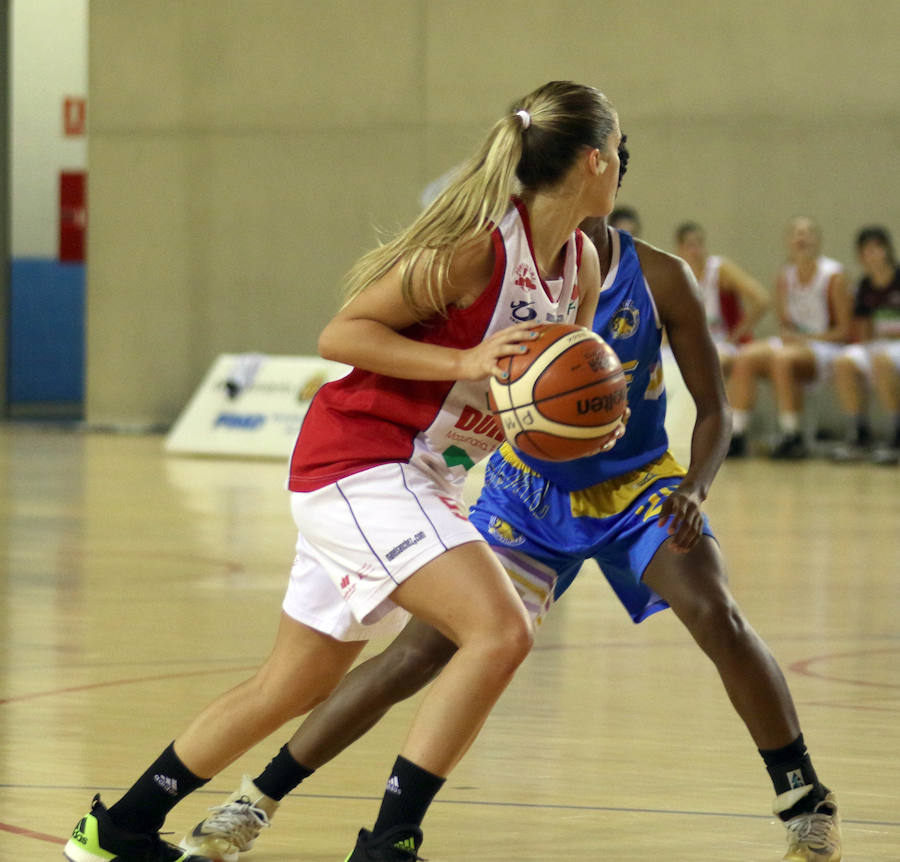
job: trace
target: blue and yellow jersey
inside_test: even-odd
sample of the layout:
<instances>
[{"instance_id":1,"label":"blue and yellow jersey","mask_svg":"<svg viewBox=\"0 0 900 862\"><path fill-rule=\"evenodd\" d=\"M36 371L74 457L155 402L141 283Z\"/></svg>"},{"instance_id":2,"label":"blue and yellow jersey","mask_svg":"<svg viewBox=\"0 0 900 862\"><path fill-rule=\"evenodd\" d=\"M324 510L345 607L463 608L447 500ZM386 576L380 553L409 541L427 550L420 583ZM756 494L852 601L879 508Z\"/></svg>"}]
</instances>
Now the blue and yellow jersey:
<instances>
[{"instance_id":1,"label":"blue and yellow jersey","mask_svg":"<svg viewBox=\"0 0 900 862\"><path fill-rule=\"evenodd\" d=\"M600 294L593 328L614 350L622 363L628 383L628 402L631 412L625 434L609 452L565 462L549 462L516 453L523 462L561 488L568 491L585 489L630 472L659 458L669 448L665 425L666 402L660 351L662 329L655 304L641 268L632 238L629 233L610 230L612 246L611 268Z\"/></svg>"}]
</instances>

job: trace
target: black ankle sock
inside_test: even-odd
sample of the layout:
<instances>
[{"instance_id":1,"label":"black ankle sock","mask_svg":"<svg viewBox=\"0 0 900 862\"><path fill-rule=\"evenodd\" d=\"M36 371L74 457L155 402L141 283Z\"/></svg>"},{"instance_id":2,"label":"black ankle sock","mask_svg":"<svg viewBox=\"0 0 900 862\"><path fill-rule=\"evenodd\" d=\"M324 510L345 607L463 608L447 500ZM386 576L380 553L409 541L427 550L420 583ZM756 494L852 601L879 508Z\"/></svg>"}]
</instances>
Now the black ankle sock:
<instances>
[{"instance_id":1,"label":"black ankle sock","mask_svg":"<svg viewBox=\"0 0 900 862\"><path fill-rule=\"evenodd\" d=\"M872 440L872 432L867 417L857 417L855 422L854 433L854 441L856 445L865 447L870 445Z\"/></svg>"},{"instance_id":2,"label":"black ankle sock","mask_svg":"<svg viewBox=\"0 0 900 862\"><path fill-rule=\"evenodd\" d=\"M256 787L267 796L277 801L281 800L304 780L313 774L314 770L308 768L298 763L290 753L287 745L284 745L259 776L252 780Z\"/></svg>"},{"instance_id":3,"label":"black ankle sock","mask_svg":"<svg viewBox=\"0 0 900 862\"><path fill-rule=\"evenodd\" d=\"M812 764L801 733L793 742L783 748L772 750L759 750L773 784L776 795L804 786L812 785L812 790L788 810L780 813L781 819L787 820L800 813L812 811L816 804L826 797L828 790L820 783Z\"/></svg>"},{"instance_id":4,"label":"black ankle sock","mask_svg":"<svg viewBox=\"0 0 900 862\"><path fill-rule=\"evenodd\" d=\"M169 811L182 799L208 781L195 775L183 764L174 751L174 743L171 743L150 767L124 795L121 799L109 808L109 814L114 823L125 830L136 832L157 832L162 826Z\"/></svg>"},{"instance_id":5,"label":"black ankle sock","mask_svg":"<svg viewBox=\"0 0 900 862\"><path fill-rule=\"evenodd\" d=\"M402 756L398 756L392 771L372 835L376 837L399 825L420 825L431 802L445 780L419 767Z\"/></svg>"}]
</instances>

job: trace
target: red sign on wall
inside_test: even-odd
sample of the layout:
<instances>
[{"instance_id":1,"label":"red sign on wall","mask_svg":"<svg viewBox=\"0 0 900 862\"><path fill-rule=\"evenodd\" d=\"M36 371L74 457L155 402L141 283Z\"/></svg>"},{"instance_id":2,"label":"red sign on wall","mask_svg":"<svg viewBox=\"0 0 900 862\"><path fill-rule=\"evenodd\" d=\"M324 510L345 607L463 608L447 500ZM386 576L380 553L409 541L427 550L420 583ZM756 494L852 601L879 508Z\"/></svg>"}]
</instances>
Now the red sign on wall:
<instances>
[{"instance_id":1,"label":"red sign on wall","mask_svg":"<svg viewBox=\"0 0 900 862\"><path fill-rule=\"evenodd\" d=\"M85 262L87 217L86 198L86 171L64 171L60 173L59 198L59 260L66 262Z\"/></svg>"},{"instance_id":2,"label":"red sign on wall","mask_svg":"<svg viewBox=\"0 0 900 862\"><path fill-rule=\"evenodd\" d=\"M86 100L82 97L65 97L63 105L63 127L65 136L83 136L86 131Z\"/></svg>"}]
</instances>

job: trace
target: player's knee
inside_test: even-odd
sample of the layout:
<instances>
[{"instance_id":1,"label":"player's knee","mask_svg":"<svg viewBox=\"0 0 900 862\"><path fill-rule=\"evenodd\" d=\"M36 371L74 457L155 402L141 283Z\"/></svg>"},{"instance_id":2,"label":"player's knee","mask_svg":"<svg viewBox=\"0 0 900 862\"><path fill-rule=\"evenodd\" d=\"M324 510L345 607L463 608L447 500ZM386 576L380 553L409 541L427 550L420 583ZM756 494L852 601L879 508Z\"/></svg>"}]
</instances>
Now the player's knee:
<instances>
[{"instance_id":1,"label":"player's knee","mask_svg":"<svg viewBox=\"0 0 900 862\"><path fill-rule=\"evenodd\" d=\"M745 618L736 603L728 595L698 602L692 610L687 622L693 636L704 651L712 655L718 651L731 649L745 638L748 628Z\"/></svg>"},{"instance_id":2,"label":"player's knee","mask_svg":"<svg viewBox=\"0 0 900 862\"><path fill-rule=\"evenodd\" d=\"M833 371L836 376L850 376L855 372L856 366L855 361L848 356L839 356L833 360Z\"/></svg>"},{"instance_id":3,"label":"player's knee","mask_svg":"<svg viewBox=\"0 0 900 862\"><path fill-rule=\"evenodd\" d=\"M744 354L738 353L731 362L730 375L731 380L745 380L750 376L751 368L751 362L748 356Z\"/></svg>"},{"instance_id":4,"label":"player's knee","mask_svg":"<svg viewBox=\"0 0 900 862\"><path fill-rule=\"evenodd\" d=\"M404 698L414 694L434 679L456 651L457 647L449 640L435 633L434 637L424 640L394 645L383 654L379 663L379 672L386 688L389 688L395 697Z\"/></svg>"},{"instance_id":5,"label":"player's knee","mask_svg":"<svg viewBox=\"0 0 900 862\"><path fill-rule=\"evenodd\" d=\"M787 353L776 353L772 358L771 366L773 375L789 373L793 363L792 357Z\"/></svg>"},{"instance_id":6,"label":"player's knee","mask_svg":"<svg viewBox=\"0 0 900 862\"><path fill-rule=\"evenodd\" d=\"M491 634L489 641L489 649L491 653L491 660L498 662L498 667L507 667L512 673L527 656L532 648L534 637L533 626L525 613L511 617Z\"/></svg>"},{"instance_id":7,"label":"player's knee","mask_svg":"<svg viewBox=\"0 0 900 862\"><path fill-rule=\"evenodd\" d=\"M875 372L879 374L886 374L893 371L893 362L887 354L881 353L875 353L872 358L872 365Z\"/></svg>"}]
</instances>

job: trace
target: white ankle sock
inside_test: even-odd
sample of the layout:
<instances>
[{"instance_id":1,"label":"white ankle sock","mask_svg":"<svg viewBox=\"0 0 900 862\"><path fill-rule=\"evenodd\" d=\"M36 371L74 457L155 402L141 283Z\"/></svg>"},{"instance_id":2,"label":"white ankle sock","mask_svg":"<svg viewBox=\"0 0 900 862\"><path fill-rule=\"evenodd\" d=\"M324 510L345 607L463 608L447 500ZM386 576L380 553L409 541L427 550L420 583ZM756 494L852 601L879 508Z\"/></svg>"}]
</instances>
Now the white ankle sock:
<instances>
[{"instance_id":1,"label":"white ankle sock","mask_svg":"<svg viewBox=\"0 0 900 862\"><path fill-rule=\"evenodd\" d=\"M779 423L782 431L787 434L796 434L799 430L799 414L790 412L779 413Z\"/></svg>"}]
</instances>

